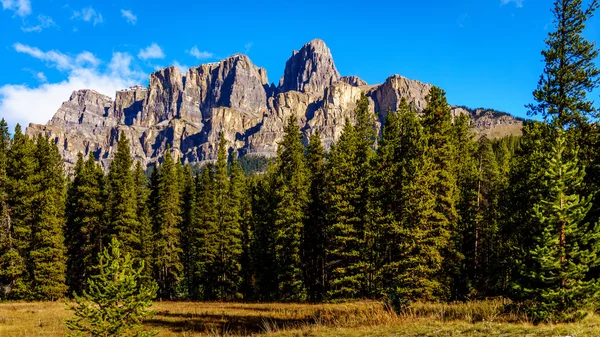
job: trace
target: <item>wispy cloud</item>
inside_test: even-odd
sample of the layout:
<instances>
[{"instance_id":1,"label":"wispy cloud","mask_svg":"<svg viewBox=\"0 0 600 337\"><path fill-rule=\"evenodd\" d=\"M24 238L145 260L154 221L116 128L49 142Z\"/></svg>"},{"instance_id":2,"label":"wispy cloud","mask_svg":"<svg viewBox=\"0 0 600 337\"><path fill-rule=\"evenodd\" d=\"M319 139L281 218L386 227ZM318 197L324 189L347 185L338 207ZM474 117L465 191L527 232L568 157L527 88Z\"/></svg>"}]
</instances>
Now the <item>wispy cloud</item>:
<instances>
[{"instance_id":1,"label":"wispy cloud","mask_svg":"<svg viewBox=\"0 0 600 337\"><path fill-rule=\"evenodd\" d=\"M0 0L3 10L7 10L14 11L17 16L24 17L28 15L32 12L30 0Z\"/></svg>"},{"instance_id":2,"label":"wispy cloud","mask_svg":"<svg viewBox=\"0 0 600 337\"><path fill-rule=\"evenodd\" d=\"M166 56L165 55L161 47L156 44L157 43L152 43L151 45L145 48L140 50L137 57L143 60L154 59L162 59Z\"/></svg>"},{"instance_id":3,"label":"wispy cloud","mask_svg":"<svg viewBox=\"0 0 600 337\"><path fill-rule=\"evenodd\" d=\"M190 67L189 66L184 64L181 64L176 60L173 61L173 66L177 67L181 72L185 74Z\"/></svg>"},{"instance_id":4,"label":"wispy cloud","mask_svg":"<svg viewBox=\"0 0 600 337\"><path fill-rule=\"evenodd\" d=\"M38 15L37 20L38 20L38 24L33 26L27 26L26 24L20 29L24 32L40 32L45 29L48 28L59 28L59 26L55 23L51 17L43 15Z\"/></svg>"},{"instance_id":5,"label":"wispy cloud","mask_svg":"<svg viewBox=\"0 0 600 337\"><path fill-rule=\"evenodd\" d=\"M462 13L457 20L457 25L459 28L463 28L465 24L465 23L469 16L465 13Z\"/></svg>"},{"instance_id":6,"label":"wispy cloud","mask_svg":"<svg viewBox=\"0 0 600 337\"><path fill-rule=\"evenodd\" d=\"M101 93L113 96L116 91L141 82L147 76L141 71L137 70L133 64L134 58L129 53L114 52L111 59L107 64L103 62L91 53L85 51L73 56L68 55L59 51L43 51L38 48L18 43L13 46L16 51L47 62L48 66L56 68L67 73L67 78L58 82L50 83L42 71L33 74L41 83L35 86L8 84L0 86L0 115L6 118L9 123L44 123L49 120L60 106L70 95L72 91L86 88L95 90Z\"/></svg>"},{"instance_id":7,"label":"wispy cloud","mask_svg":"<svg viewBox=\"0 0 600 337\"><path fill-rule=\"evenodd\" d=\"M86 22L92 22L94 26L98 24L103 22L103 18L101 13L97 12L90 6L79 10L74 10L72 14L71 19L80 19Z\"/></svg>"},{"instance_id":8,"label":"wispy cloud","mask_svg":"<svg viewBox=\"0 0 600 337\"><path fill-rule=\"evenodd\" d=\"M504 5L506 5L510 3L514 3L517 8L519 8L523 7L523 4L524 0L501 0L501 4Z\"/></svg>"},{"instance_id":9,"label":"wispy cloud","mask_svg":"<svg viewBox=\"0 0 600 337\"><path fill-rule=\"evenodd\" d=\"M247 43L244 47L244 53L247 54L249 52L253 45L253 41L251 41Z\"/></svg>"},{"instance_id":10,"label":"wispy cloud","mask_svg":"<svg viewBox=\"0 0 600 337\"><path fill-rule=\"evenodd\" d=\"M131 10L129 10L121 9L122 18L123 16L129 24L135 25L137 22L137 16L133 14Z\"/></svg>"},{"instance_id":11,"label":"wispy cloud","mask_svg":"<svg viewBox=\"0 0 600 337\"><path fill-rule=\"evenodd\" d=\"M214 58L214 54L210 52L206 51L200 51L197 46L194 46L187 52L191 55L198 59L207 59Z\"/></svg>"}]
</instances>

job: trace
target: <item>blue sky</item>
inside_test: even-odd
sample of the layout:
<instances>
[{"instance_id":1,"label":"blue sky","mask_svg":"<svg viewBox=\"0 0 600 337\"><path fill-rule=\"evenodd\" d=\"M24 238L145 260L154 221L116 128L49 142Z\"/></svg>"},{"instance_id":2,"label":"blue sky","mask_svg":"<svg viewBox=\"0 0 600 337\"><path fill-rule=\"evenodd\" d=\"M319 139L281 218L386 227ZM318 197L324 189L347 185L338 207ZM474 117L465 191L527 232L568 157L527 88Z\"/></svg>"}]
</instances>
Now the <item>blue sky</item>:
<instances>
[{"instance_id":1,"label":"blue sky","mask_svg":"<svg viewBox=\"0 0 600 337\"><path fill-rule=\"evenodd\" d=\"M136 84L146 85L148 75L156 69L175 64L183 68L220 59L239 52L248 54L254 64L267 68L270 81L277 84L292 51L314 38L322 38L330 48L341 75L357 75L371 84L383 82L389 75L398 74L445 88L450 104L493 108L521 116L526 116L525 104L529 103L543 66L540 55L546 35L552 28L551 1L528 0L372 1L337 0L273 1L178 1L16 0L0 0L2 8L0 12L0 116L8 119L9 123L45 123L73 90L88 87L114 97L114 90ZM588 23L587 38L596 42L600 33L598 17Z\"/></svg>"}]
</instances>

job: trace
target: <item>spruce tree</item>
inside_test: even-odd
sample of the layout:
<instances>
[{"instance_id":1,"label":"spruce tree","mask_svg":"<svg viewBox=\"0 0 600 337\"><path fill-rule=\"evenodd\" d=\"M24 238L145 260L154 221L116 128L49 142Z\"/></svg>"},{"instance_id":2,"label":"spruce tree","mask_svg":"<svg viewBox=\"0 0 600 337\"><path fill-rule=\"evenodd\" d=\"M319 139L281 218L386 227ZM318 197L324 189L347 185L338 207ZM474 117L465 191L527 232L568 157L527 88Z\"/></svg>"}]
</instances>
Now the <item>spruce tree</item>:
<instances>
[{"instance_id":1,"label":"spruce tree","mask_svg":"<svg viewBox=\"0 0 600 337\"><path fill-rule=\"evenodd\" d=\"M537 87L533 94L536 103L528 105L530 115L541 115L545 121L550 122L560 128L571 125L581 127L588 123L590 118L599 118L598 112L592 101L587 98L587 94L592 92L600 83L600 70L595 66L594 62L598 55L595 43L587 40L583 35L587 20L591 18L599 5L598 0L592 0L585 8L582 0L555 0L553 9L555 30L551 32L546 40L547 49L541 52L544 58L545 66Z\"/></svg>"},{"instance_id":2,"label":"spruce tree","mask_svg":"<svg viewBox=\"0 0 600 337\"><path fill-rule=\"evenodd\" d=\"M311 301L320 301L324 299L325 281L325 271L326 223L327 210L325 206L325 188L326 184L325 171L325 154L321 139L320 132L317 130L311 137L308 145L306 157L306 163L309 174L309 200L307 208L307 217L303 234L303 252L304 278L307 289L308 297Z\"/></svg>"},{"instance_id":3,"label":"spruce tree","mask_svg":"<svg viewBox=\"0 0 600 337\"><path fill-rule=\"evenodd\" d=\"M377 228L380 233L376 248L381 252L377 277L378 287L381 295L386 295L393 305L397 308L419 299L428 300L435 299L439 293L441 286L438 276L443 267L443 256L450 237L448 229L443 226L435 209L436 198L432 191L436 176L431 158L427 154L427 135L415 112L411 110L404 99L400 104L399 111L388 114L377 155L374 177L374 184L379 187L374 191L377 202Z\"/></svg>"},{"instance_id":4,"label":"spruce tree","mask_svg":"<svg viewBox=\"0 0 600 337\"><path fill-rule=\"evenodd\" d=\"M130 253L134 258L138 258L141 253L139 230L140 225L137 216L136 194L132 168L132 159L130 153L129 141L122 131L117 142L117 150L110 165L106 181L107 195L107 221L108 229L106 233L108 237L116 237L122 244L123 253ZM105 242L108 242L105 237Z\"/></svg>"},{"instance_id":5,"label":"spruce tree","mask_svg":"<svg viewBox=\"0 0 600 337\"><path fill-rule=\"evenodd\" d=\"M142 272L142 282L145 283L150 282L152 278L153 265L152 264L154 245L152 217L149 206L150 191L148 178L145 173L141 163L138 161L135 166L133 177L136 195L136 217L139 224L140 256L139 255L140 260L144 261L144 268Z\"/></svg>"},{"instance_id":6,"label":"spruce tree","mask_svg":"<svg viewBox=\"0 0 600 337\"><path fill-rule=\"evenodd\" d=\"M36 162L34 154L35 150L35 144L29 137L22 133L21 127L18 123L15 128L10 148L7 155L7 201L10 220L12 245L14 249L6 259L8 265L17 266L11 278L11 288L16 298L25 298L30 297L30 279L29 272L31 268L29 261L29 255L32 230L31 226L33 219L33 203L37 190L35 182ZM25 268L20 268L22 264Z\"/></svg>"},{"instance_id":7,"label":"spruce tree","mask_svg":"<svg viewBox=\"0 0 600 337\"><path fill-rule=\"evenodd\" d=\"M238 273L235 277L239 280L237 285L238 293L236 296L240 296L245 299L251 298L252 290L252 273L250 249L251 241L251 231L249 222L250 212L250 204L248 198L248 194L245 175L239 162L237 159L232 159L230 167L229 202L229 208L232 225L235 229L235 246L239 245L239 249L236 253L237 263L239 269Z\"/></svg>"},{"instance_id":8,"label":"spruce tree","mask_svg":"<svg viewBox=\"0 0 600 337\"><path fill-rule=\"evenodd\" d=\"M274 181L276 186L274 198L276 203L274 211L275 251L278 288L279 299L287 301L302 301L307 297L303 282L303 275L301 265L301 246L304 222L306 218L306 208L308 204L308 172L306 168L302 138L295 116L290 116L284 131L284 137L278 148L278 157L275 164Z\"/></svg>"},{"instance_id":9,"label":"spruce tree","mask_svg":"<svg viewBox=\"0 0 600 337\"><path fill-rule=\"evenodd\" d=\"M86 279L91 276L93 266L97 263L96 258L102 250L104 223L103 215L105 198L103 193L104 173L99 165L95 163L92 155L85 162L80 152L74 170L74 177L68 188L67 194L66 227L65 236L68 255L67 266L67 284L71 292L82 292Z\"/></svg>"},{"instance_id":10,"label":"spruce tree","mask_svg":"<svg viewBox=\"0 0 600 337\"><path fill-rule=\"evenodd\" d=\"M181 286L185 295L188 299L192 292L192 282L195 272L195 259L193 247L194 234L194 229L193 225L194 221L196 204L196 182L190 165L185 165L182 180L183 189L182 196L182 221L180 227L180 244L182 251L181 259L183 270Z\"/></svg>"},{"instance_id":11,"label":"spruce tree","mask_svg":"<svg viewBox=\"0 0 600 337\"><path fill-rule=\"evenodd\" d=\"M459 199L459 192L457 182L457 152L452 121L451 109L446 100L445 92L438 87L433 86L426 98L427 106L423 113L422 123L426 134L428 135L427 154L430 158L435 179L431 192L436 196L435 209L435 217L440 229L448 233L453 233L457 226L459 219L456 206ZM455 246L455 238L451 238L443 249L444 261L446 267L443 274L438 275L442 286L440 290L444 296L457 296L450 293L453 281L457 275L461 256Z\"/></svg>"},{"instance_id":12,"label":"spruce tree","mask_svg":"<svg viewBox=\"0 0 600 337\"><path fill-rule=\"evenodd\" d=\"M2 290L1 299L18 297L19 293L23 287L21 277L25 271L24 262L14 244L13 233L13 228L9 211L9 185L9 176L7 171L9 154L9 148L11 142L7 124L3 118L0 122L0 286Z\"/></svg>"},{"instance_id":13,"label":"spruce tree","mask_svg":"<svg viewBox=\"0 0 600 337\"><path fill-rule=\"evenodd\" d=\"M328 245L326 249L327 263L328 298L358 298L369 295L373 290L374 264L376 252L373 248L376 234L371 221L372 212L370 202L371 168L376 136L374 115L369 112L368 98L363 94L357 103L355 112L356 127L348 119L340 138L331 149L327 167L327 180L326 201L328 205L328 218L327 235Z\"/></svg>"},{"instance_id":14,"label":"spruce tree","mask_svg":"<svg viewBox=\"0 0 600 337\"><path fill-rule=\"evenodd\" d=\"M216 273L217 279L216 287L217 293L217 298L221 300L232 300L239 297L240 275L240 267L239 260L242 252L241 241L242 234L240 229L239 214L239 200L232 200L230 184L227 172L228 161L227 142L224 137L223 133L220 133L220 139L215 169L214 182L214 193L216 205L216 213L217 229L216 238L217 255L212 267Z\"/></svg>"},{"instance_id":15,"label":"spruce tree","mask_svg":"<svg viewBox=\"0 0 600 337\"><path fill-rule=\"evenodd\" d=\"M31 291L34 298L39 299L55 300L63 297L67 289L66 283L66 249L64 241L65 211L65 182L63 168L63 161L59 153L57 146L49 141L48 137L39 135L36 141L35 157L37 169L34 182L37 187L37 191L33 199L32 207L34 206L31 229L31 242L29 248L30 273Z\"/></svg>"},{"instance_id":16,"label":"spruce tree","mask_svg":"<svg viewBox=\"0 0 600 337\"><path fill-rule=\"evenodd\" d=\"M154 257L153 261L154 277L158 285L158 297L165 299L172 299L176 297L176 292L181 275L182 267L180 260L181 248L179 245L181 217L181 193L179 181L178 181L176 164L171 155L169 146L165 152L163 163L158 170L158 182L156 195L157 199L156 203L156 207L152 212L154 215Z\"/></svg>"},{"instance_id":17,"label":"spruce tree","mask_svg":"<svg viewBox=\"0 0 600 337\"><path fill-rule=\"evenodd\" d=\"M66 324L69 330L74 331L70 336L88 336L92 337L101 336L129 336L144 337L155 336L157 332L144 330L142 326L143 319L153 316L154 312L147 310L152 304L152 299L156 297L157 287L155 283L148 286L144 284L143 278L144 268L143 261L136 262L129 254L123 255L120 249L120 242L114 238L104 250L99 254L96 274L87 280L87 290L80 296L75 296L75 304L70 307L75 316L68 320Z\"/></svg>"},{"instance_id":18,"label":"spruce tree","mask_svg":"<svg viewBox=\"0 0 600 337\"><path fill-rule=\"evenodd\" d=\"M586 314L583 310L595 310L600 292L600 284L597 279L588 277L589 269L598 265L598 253L600 249L600 223L596 223L591 226L583 221L591 206L590 197L582 197L576 193L578 187L583 181L585 173L576 159L566 153L567 147L564 133L560 131L550 157L546 159L548 169L545 175L545 183L550 191L549 196L534 206L534 217L542 226L542 232L535 238L536 246L529 252L532 264L523 268L524 277L531 279L532 288L528 284L516 286L532 301L528 309L532 317L537 321L568 321L580 318Z\"/></svg>"}]
</instances>

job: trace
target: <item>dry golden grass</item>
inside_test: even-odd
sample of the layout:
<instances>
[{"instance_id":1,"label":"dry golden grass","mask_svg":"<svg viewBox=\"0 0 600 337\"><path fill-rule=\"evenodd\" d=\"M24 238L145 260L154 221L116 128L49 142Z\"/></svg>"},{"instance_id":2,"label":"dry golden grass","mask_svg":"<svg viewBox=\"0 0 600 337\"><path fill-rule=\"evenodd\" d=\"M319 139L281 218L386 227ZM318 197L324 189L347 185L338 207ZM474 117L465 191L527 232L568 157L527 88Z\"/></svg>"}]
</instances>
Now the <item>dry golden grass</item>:
<instances>
[{"instance_id":1,"label":"dry golden grass","mask_svg":"<svg viewBox=\"0 0 600 337\"><path fill-rule=\"evenodd\" d=\"M534 326L518 315L503 313L503 303L499 300L452 304L416 303L401 316L386 311L381 303L371 301L334 304L258 304L179 302L156 302L152 308L158 313L144 324L147 328L159 331L159 336L250 336L254 335L287 337L356 336L557 336L600 336L600 317L592 316L577 324ZM71 314L64 303L56 302L12 303L0 303L0 337L64 336L67 332L64 322Z\"/></svg>"}]
</instances>

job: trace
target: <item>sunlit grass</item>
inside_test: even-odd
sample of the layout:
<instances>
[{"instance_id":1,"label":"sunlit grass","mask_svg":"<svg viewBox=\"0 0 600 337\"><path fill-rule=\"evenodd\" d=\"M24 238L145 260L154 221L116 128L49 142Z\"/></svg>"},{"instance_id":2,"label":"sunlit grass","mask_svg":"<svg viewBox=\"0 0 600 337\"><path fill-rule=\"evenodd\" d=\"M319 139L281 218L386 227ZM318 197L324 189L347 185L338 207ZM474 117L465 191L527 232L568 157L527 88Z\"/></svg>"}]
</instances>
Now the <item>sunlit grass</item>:
<instances>
[{"instance_id":1,"label":"sunlit grass","mask_svg":"<svg viewBox=\"0 0 600 337\"><path fill-rule=\"evenodd\" d=\"M555 325L533 325L522 315L504 312L504 300L490 300L465 303L415 303L407 310L399 315L389 312L381 302L369 301L334 304L292 304L270 303L259 304L183 302L155 302L153 308L158 314L144 323L147 329L159 330L159 336L250 336L255 335L288 337L297 336L348 336L476 336L600 336L600 317L592 315L580 323ZM63 322L72 315L63 302L37 302L31 303L9 302L0 304L0 337L45 336L63 336L68 332Z\"/></svg>"}]
</instances>

